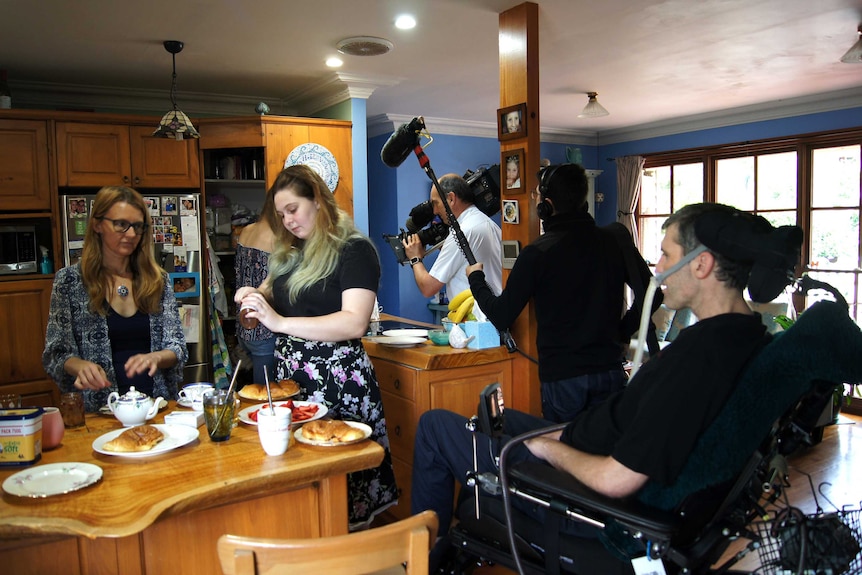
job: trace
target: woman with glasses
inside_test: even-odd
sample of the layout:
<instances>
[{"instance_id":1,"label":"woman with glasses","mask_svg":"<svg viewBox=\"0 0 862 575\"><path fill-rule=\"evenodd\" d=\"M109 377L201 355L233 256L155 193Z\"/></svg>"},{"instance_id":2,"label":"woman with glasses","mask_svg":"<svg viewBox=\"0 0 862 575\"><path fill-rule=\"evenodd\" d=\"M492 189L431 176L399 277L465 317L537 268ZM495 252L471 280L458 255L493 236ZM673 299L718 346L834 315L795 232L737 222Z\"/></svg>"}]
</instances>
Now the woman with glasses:
<instances>
[{"instance_id":1,"label":"woman with glasses","mask_svg":"<svg viewBox=\"0 0 862 575\"><path fill-rule=\"evenodd\" d=\"M43 366L63 391L84 390L86 411L95 411L106 404L108 396L114 390L123 396L131 387L152 397L176 398L183 368L188 356L175 298L167 275L155 261L148 211L141 195L130 187L103 187L96 196L86 230L81 259L77 264L60 269L54 279L43 360Z\"/></svg>"}]
</instances>

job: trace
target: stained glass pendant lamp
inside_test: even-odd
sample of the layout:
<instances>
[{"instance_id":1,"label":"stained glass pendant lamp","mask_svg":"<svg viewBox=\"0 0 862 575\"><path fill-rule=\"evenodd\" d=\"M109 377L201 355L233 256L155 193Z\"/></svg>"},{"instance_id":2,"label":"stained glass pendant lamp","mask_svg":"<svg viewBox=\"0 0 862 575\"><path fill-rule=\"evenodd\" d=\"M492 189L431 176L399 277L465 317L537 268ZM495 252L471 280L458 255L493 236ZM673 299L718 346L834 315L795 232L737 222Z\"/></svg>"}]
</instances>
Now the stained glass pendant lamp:
<instances>
[{"instance_id":1,"label":"stained glass pendant lamp","mask_svg":"<svg viewBox=\"0 0 862 575\"><path fill-rule=\"evenodd\" d=\"M199 134L186 114L178 109L176 101L177 82L176 65L176 54L182 51L184 46L183 42L174 40L164 41L164 46L167 51L172 54L173 64L173 69L171 89L170 93L173 109L165 114L160 121L159 125L152 135L156 137L173 138L180 141L186 138L200 138Z\"/></svg>"}]
</instances>

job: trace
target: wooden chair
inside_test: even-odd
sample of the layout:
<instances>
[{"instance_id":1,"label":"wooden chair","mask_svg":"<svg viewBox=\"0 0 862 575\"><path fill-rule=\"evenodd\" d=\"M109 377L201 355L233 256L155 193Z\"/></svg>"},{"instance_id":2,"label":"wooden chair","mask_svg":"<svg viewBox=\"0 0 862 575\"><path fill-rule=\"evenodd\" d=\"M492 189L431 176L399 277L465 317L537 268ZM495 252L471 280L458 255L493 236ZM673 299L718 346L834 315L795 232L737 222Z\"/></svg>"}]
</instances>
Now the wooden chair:
<instances>
[{"instance_id":1,"label":"wooden chair","mask_svg":"<svg viewBox=\"0 0 862 575\"><path fill-rule=\"evenodd\" d=\"M432 511L425 512L388 525L345 535L313 539L272 539L223 535L218 539L218 553L224 575L281 575L301 573L325 573L333 575L356 575L382 571L387 573L428 574L428 554L436 538L438 523L436 514Z\"/></svg>"}]
</instances>

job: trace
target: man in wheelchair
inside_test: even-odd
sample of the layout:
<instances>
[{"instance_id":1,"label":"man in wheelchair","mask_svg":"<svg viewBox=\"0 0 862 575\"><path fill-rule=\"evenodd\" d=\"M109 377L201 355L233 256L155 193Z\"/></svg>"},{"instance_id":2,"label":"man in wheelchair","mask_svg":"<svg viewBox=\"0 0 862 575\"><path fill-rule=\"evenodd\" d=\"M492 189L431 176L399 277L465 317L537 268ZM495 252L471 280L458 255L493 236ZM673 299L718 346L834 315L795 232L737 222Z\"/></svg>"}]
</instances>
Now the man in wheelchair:
<instances>
[{"instance_id":1,"label":"man in wheelchair","mask_svg":"<svg viewBox=\"0 0 862 575\"><path fill-rule=\"evenodd\" d=\"M652 484L671 485L683 469L697 441L720 412L748 364L771 339L758 315L751 311L742 294L747 284L753 298L755 289L769 291L767 302L789 283L799 252L801 233L794 225L775 229L766 220L723 205L706 203L685 206L666 220L660 258L656 268L657 277L662 278L665 305L673 309L689 307L700 321L682 332L672 344L641 367L625 389L583 412L561 429L526 441L509 453L507 462L540 461L566 472L597 493L610 498L631 498ZM421 417L415 441L411 513L432 509L439 515L441 535L445 535L453 516L454 480L465 482L465 472L473 469L473 434L467 429L465 417L443 410L431 410ZM579 536L583 547L572 570L578 573L632 573L632 564L622 561L596 541L597 529L587 524L569 522L562 529ZM499 442L480 434L476 451L478 472L498 473L498 449L507 438L552 424L524 413L506 410L505 437ZM515 498L513 506L544 523L544 512ZM445 536L431 553L432 574L446 554Z\"/></svg>"}]
</instances>

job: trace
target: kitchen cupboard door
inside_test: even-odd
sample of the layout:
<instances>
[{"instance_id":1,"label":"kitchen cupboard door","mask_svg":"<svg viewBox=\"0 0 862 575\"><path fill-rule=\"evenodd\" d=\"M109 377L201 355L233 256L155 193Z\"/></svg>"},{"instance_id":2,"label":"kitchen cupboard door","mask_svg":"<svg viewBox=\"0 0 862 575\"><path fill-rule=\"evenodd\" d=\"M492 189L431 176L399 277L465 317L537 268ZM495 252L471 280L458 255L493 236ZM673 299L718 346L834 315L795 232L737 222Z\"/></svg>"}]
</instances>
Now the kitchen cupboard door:
<instances>
[{"instance_id":1,"label":"kitchen cupboard door","mask_svg":"<svg viewBox=\"0 0 862 575\"><path fill-rule=\"evenodd\" d=\"M41 359L44 348L52 285L52 279L0 281L0 385L0 392L21 393L25 405L55 405L59 395L56 386L43 369Z\"/></svg>"},{"instance_id":2,"label":"kitchen cupboard door","mask_svg":"<svg viewBox=\"0 0 862 575\"><path fill-rule=\"evenodd\" d=\"M199 188L201 184L198 150L195 140L185 139L180 141L173 139L152 137L153 128L148 126L130 126L130 135L132 171L132 187L148 188L172 187L181 188Z\"/></svg>"},{"instance_id":3,"label":"kitchen cupboard door","mask_svg":"<svg viewBox=\"0 0 862 575\"><path fill-rule=\"evenodd\" d=\"M134 126L110 124L88 124L59 122L56 129L58 152L58 177L60 186L79 187L99 187L111 185L123 185L135 188L199 188L201 184L197 144L195 140L175 140L152 137L153 128L149 126Z\"/></svg>"},{"instance_id":4,"label":"kitchen cupboard door","mask_svg":"<svg viewBox=\"0 0 862 575\"><path fill-rule=\"evenodd\" d=\"M58 171L59 186L99 187L109 185L132 185L129 134L128 126L104 124L65 123L61 122L56 125Z\"/></svg>"},{"instance_id":5,"label":"kitchen cupboard door","mask_svg":"<svg viewBox=\"0 0 862 575\"><path fill-rule=\"evenodd\" d=\"M46 211L51 209L50 198L49 165L49 151L46 121L14 120L0 120L0 207L3 211L22 210Z\"/></svg>"}]
</instances>

